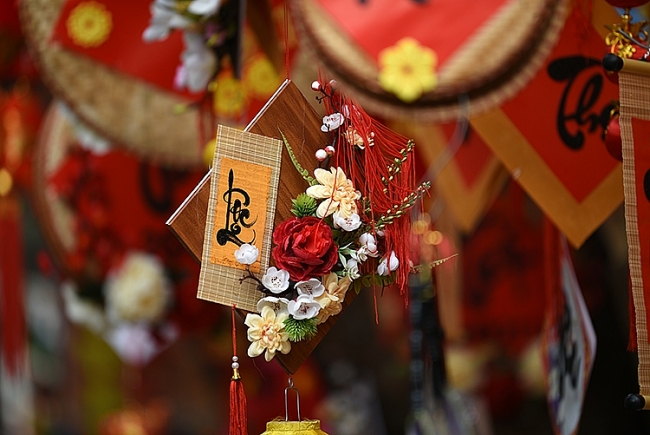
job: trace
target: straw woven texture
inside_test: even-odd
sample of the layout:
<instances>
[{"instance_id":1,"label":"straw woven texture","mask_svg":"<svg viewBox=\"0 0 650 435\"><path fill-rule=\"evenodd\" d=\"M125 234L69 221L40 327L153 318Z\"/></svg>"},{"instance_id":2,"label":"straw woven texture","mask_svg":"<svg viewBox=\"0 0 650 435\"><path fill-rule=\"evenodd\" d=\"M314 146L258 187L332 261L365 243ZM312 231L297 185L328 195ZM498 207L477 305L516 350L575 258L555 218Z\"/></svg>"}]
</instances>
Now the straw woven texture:
<instances>
[{"instance_id":1,"label":"straw woven texture","mask_svg":"<svg viewBox=\"0 0 650 435\"><path fill-rule=\"evenodd\" d=\"M650 261L648 258L642 259L637 211L637 194L643 195L643 191L637 193L635 182L636 178L634 162L634 140L631 122L632 118L650 120L650 77L619 72L620 102L621 107L619 119L623 144L623 175L629 264L636 317L636 326L639 362L638 371L640 394L646 396L650 395L650 344L648 340L647 320L644 296L644 285L642 273L642 261Z\"/></svg>"},{"instance_id":2,"label":"straw woven texture","mask_svg":"<svg viewBox=\"0 0 650 435\"><path fill-rule=\"evenodd\" d=\"M240 279L246 274L242 269L213 263L210 259L210 255L216 242L215 235L215 213L217 202L224 194L218 190L223 158L228 158L271 168L270 184L263 186L268 189L268 201L265 208L266 216L262 237L260 237L261 230L257 229L258 239L262 243L255 243L260 250L260 270L264 271L268 268L271 248L271 239L276 208L282 148L282 144L279 140L238 130L220 125L217 132L215 157L212 172L210 194L204 240L199 287L197 296L202 299L229 306L236 305L238 309L255 312L257 303L262 295L256 289L256 283L250 280L240 283ZM244 183L247 189L254 189L256 182L266 182L257 175L253 166Z\"/></svg>"},{"instance_id":3,"label":"straw woven texture","mask_svg":"<svg viewBox=\"0 0 650 435\"><path fill-rule=\"evenodd\" d=\"M85 123L104 136L146 158L169 166L188 167L199 165L202 161L201 148L198 138L198 109L190 108L183 114L174 114L175 105L184 102L180 98L134 78L129 77L88 58L68 51L50 41L52 31L65 0L20 0L21 21L33 54L51 91L64 100Z\"/></svg>"},{"instance_id":4,"label":"straw woven texture","mask_svg":"<svg viewBox=\"0 0 650 435\"><path fill-rule=\"evenodd\" d=\"M500 105L523 88L541 67L557 41L569 9L569 0L512 0L505 5L478 30L466 42L438 73L439 86L408 105L382 89L378 80L378 68L375 61L359 48L320 7L315 0L293 0L291 4L296 27L307 43L317 61L351 94L369 111L386 118L409 118L419 121L436 122L453 120L459 116L459 100L464 94L471 99L471 115L482 113Z\"/></svg>"}]
</instances>

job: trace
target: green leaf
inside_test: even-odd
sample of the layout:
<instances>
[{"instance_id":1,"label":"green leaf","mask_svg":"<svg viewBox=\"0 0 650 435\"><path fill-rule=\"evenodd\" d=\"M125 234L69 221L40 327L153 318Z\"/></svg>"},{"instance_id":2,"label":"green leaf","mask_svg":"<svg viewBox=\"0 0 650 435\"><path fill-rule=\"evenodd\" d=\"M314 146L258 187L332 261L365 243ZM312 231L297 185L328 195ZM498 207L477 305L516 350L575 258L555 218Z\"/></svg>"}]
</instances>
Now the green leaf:
<instances>
[{"instance_id":1,"label":"green leaf","mask_svg":"<svg viewBox=\"0 0 650 435\"><path fill-rule=\"evenodd\" d=\"M317 180L310 176L308 171L301 166L296 157L294 153L285 136L281 130L279 130L283 139L283 142L286 148L292 162L294 166L300 175L308 182L310 186L318 185L319 184Z\"/></svg>"}]
</instances>

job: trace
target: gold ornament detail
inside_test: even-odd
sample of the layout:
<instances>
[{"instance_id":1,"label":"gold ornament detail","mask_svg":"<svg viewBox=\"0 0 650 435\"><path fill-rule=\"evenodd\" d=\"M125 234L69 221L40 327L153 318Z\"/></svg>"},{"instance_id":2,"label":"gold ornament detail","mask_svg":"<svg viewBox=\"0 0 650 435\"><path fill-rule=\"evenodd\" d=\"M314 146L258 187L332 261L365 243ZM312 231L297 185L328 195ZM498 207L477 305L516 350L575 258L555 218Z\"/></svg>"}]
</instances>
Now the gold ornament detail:
<instances>
[{"instance_id":1,"label":"gold ornament detail","mask_svg":"<svg viewBox=\"0 0 650 435\"><path fill-rule=\"evenodd\" d=\"M91 1L85 1L77 5L70 13L66 21L66 25L68 34L75 44L86 48L97 47L104 43L108 38L113 26L112 15L102 3Z\"/></svg>"},{"instance_id":2,"label":"gold ornament detail","mask_svg":"<svg viewBox=\"0 0 650 435\"><path fill-rule=\"evenodd\" d=\"M632 18L628 7L621 16L621 23L604 26L611 32L605 38L606 45L610 47L610 52L615 54L622 58L631 58L636 51L636 46L640 43L646 44L648 40L648 32L644 29L648 23L646 20L635 23L631 22Z\"/></svg>"}]
</instances>

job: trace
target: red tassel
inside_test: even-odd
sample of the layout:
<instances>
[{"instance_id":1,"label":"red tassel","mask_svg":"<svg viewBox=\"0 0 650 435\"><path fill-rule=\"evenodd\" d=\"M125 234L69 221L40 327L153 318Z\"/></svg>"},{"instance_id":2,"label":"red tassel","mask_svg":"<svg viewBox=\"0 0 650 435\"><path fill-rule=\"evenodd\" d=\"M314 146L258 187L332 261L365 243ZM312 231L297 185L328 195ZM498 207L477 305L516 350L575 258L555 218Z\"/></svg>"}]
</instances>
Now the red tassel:
<instances>
[{"instance_id":1,"label":"red tassel","mask_svg":"<svg viewBox=\"0 0 650 435\"><path fill-rule=\"evenodd\" d=\"M247 424L247 408L245 392L243 386L239 372L239 364L237 355L236 340L235 304L232 307L232 329L233 351L232 365L233 373L230 385L230 414L229 435L248 435Z\"/></svg>"},{"instance_id":2,"label":"red tassel","mask_svg":"<svg viewBox=\"0 0 650 435\"><path fill-rule=\"evenodd\" d=\"M332 83L321 75L319 79L324 95L329 97L322 100L328 115L338 112L345 116L345 122L336 132L338 144L348 144L348 146L338 145L333 166L340 166L364 198L370 199L371 211L365 212L367 221L374 222L383 214L400 206L406 197L416 190L414 159L411 150L407 147L408 139L391 130L375 120L363 110L357 102L333 88ZM386 255L393 251L400 262L396 273L396 283L405 296L410 271L409 250L411 212L405 212L382 229ZM363 142L364 152L356 152L355 138ZM364 273L373 273L369 269ZM396 161L400 162L395 166Z\"/></svg>"},{"instance_id":3,"label":"red tassel","mask_svg":"<svg viewBox=\"0 0 650 435\"><path fill-rule=\"evenodd\" d=\"M24 280L23 255L21 235L21 225L19 205L16 199L11 197L0 198L0 327L1 335L0 340L1 348L0 353L10 376L20 376L26 356L27 336L24 313Z\"/></svg>"}]
</instances>

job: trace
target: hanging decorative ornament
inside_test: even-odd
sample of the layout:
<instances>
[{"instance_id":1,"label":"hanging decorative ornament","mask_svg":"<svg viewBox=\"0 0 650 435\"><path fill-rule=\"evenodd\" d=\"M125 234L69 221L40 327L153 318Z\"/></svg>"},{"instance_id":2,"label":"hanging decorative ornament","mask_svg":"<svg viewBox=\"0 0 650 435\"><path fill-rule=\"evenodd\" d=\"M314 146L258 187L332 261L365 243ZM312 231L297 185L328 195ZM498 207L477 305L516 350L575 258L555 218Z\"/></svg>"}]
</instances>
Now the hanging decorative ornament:
<instances>
[{"instance_id":1,"label":"hanging decorative ornament","mask_svg":"<svg viewBox=\"0 0 650 435\"><path fill-rule=\"evenodd\" d=\"M443 0L434 2L377 0L368 2L356 0L290 0L295 26L320 64L352 96L371 112L388 119L400 118L431 121L450 121L458 116L460 95L467 95L471 102L472 116L499 105L523 88L541 66L556 41L565 18L569 0L508 1L502 0L483 2L479 11L471 0Z\"/></svg>"},{"instance_id":2,"label":"hanging decorative ornament","mask_svg":"<svg viewBox=\"0 0 650 435\"><path fill-rule=\"evenodd\" d=\"M201 255L202 264L198 297L215 302L231 305L250 312L246 318L250 342L249 357L264 354L267 361L277 357L287 372L293 373L329 329L333 321L357 293L347 289L395 284L404 289L412 267L408 257L409 210L428 187L428 182L415 188L412 161L413 143L382 126L367 115L356 102L340 94L331 81L320 80L314 87L319 93L328 115L320 119L291 82L286 81L247 130L269 134L264 136L233 130L220 125L210 184L206 178L170 219L169 224L193 253ZM190 211L208 209L204 235L197 236L196 214ZM314 151L330 146L335 149L330 159L318 164ZM208 205L198 208L197 202L206 200L204 190L209 188ZM269 268L271 253L275 265ZM306 168L316 166L313 174Z\"/></svg>"},{"instance_id":3,"label":"hanging decorative ornament","mask_svg":"<svg viewBox=\"0 0 650 435\"><path fill-rule=\"evenodd\" d=\"M284 390L285 410L285 417L284 421L278 419L266 423L266 431L261 434L263 435L328 435L321 429L319 420L302 420L300 410L300 401L298 389L294 387L293 377L289 377L289 386ZM288 397L289 391L294 391L296 396L296 408L297 420L289 420L289 414Z\"/></svg>"},{"instance_id":4,"label":"hanging decorative ornament","mask_svg":"<svg viewBox=\"0 0 650 435\"><path fill-rule=\"evenodd\" d=\"M106 140L87 130L57 103L49 111L35 151L33 196L38 217L54 259L65 280L62 289L66 312L71 321L82 324L106 339L124 360L138 366L144 365L181 333L202 330L214 323L216 310L195 300L197 266L180 248L165 226L164 217L174 208L201 177L201 171L174 170L143 162L119 149L108 146Z\"/></svg>"},{"instance_id":5,"label":"hanging decorative ornament","mask_svg":"<svg viewBox=\"0 0 650 435\"><path fill-rule=\"evenodd\" d=\"M124 2L113 0L22 0L21 16L27 39L48 87L68 104L83 121L104 136L146 158L177 167L190 167L200 164L203 144L201 140L199 103L204 97L206 85L216 71L216 55L207 48L199 32L170 32L171 27L187 27L205 14L215 15L218 2L210 9L198 11L184 18L158 5L151 5L156 21L151 25L150 2ZM227 40L237 36L228 34L221 39ZM219 47L232 47L224 42Z\"/></svg>"},{"instance_id":6,"label":"hanging decorative ornament","mask_svg":"<svg viewBox=\"0 0 650 435\"><path fill-rule=\"evenodd\" d=\"M612 110L609 122L605 131L604 132L606 149L610 154L613 157L617 160L622 162L622 142L618 110Z\"/></svg>"}]
</instances>

